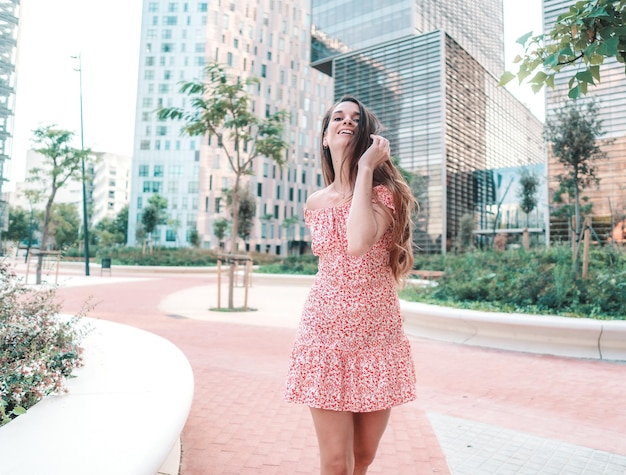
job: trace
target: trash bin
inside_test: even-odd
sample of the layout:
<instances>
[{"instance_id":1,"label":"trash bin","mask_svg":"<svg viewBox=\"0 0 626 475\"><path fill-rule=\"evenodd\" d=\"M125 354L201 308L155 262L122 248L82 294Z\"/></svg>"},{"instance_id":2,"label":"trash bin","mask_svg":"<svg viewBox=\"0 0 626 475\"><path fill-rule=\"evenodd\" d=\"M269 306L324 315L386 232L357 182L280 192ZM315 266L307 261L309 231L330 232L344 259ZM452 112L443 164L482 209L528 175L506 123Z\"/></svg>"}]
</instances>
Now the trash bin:
<instances>
[{"instance_id":1,"label":"trash bin","mask_svg":"<svg viewBox=\"0 0 626 475\"><path fill-rule=\"evenodd\" d=\"M111 274L111 258L103 258L101 261L101 276L103 272L108 272L110 276Z\"/></svg>"}]
</instances>

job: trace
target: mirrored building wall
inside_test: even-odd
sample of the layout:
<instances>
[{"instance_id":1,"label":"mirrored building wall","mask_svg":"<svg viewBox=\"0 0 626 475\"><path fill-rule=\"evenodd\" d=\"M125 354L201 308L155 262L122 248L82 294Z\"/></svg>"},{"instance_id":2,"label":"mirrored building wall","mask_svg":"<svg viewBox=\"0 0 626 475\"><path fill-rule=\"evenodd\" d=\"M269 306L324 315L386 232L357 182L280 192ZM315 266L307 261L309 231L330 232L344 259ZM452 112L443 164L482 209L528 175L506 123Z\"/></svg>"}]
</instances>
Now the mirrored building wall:
<instances>
[{"instance_id":1,"label":"mirrored building wall","mask_svg":"<svg viewBox=\"0 0 626 475\"><path fill-rule=\"evenodd\" d=\"M0 231L6 229L8 225L8 201L3 199L2 190L4 183L7 179L7 162L11 157L11 152L15 106L16 65L17 57L17 47L20 5L20 0L2 0L0 4Z\"/></svg>"},{"instance_id":2,"label":"mirrored building wall","mask_svg":"<svg viewBox=\"0 0 626 475\"><path fill-rule=\"evenodd\" d=\"M334 59L332 71L335 79L335 99L345 94L354 94L366 103L378 115L386 129L385 134L392 142L392 153L402 167L415 174L412 186L421 208L416 224L415 237L417 246L424 252L448 252L456 238L461 217L466 214L473 215L478 231L492 229L499 188L497 170L543 164L544 158L540 122L520 103L504 90L497 87L497 80L450 36L440 30L343 55Z\"/></svg>"},{"instance_id":3,"label":"mirrored building wall","mask_svg":"<svg viewBox=\"0 0 626 475\"><path fill-rule=\"evenodd\" d=\"M311 60L313 65L330 75L330 59L334 56L410 36L425 34L437 30L445 31L477 60L486 69L494 75L498 76L502 73L504 62L503 39L503 13L501 0L485 0L478 2L463 0L355 0L338 2L333 0L312 0Z\"/></svg>"},{"instance_id":4,"label":"mirrored building wall","mask_svg":"<svg viewBox=\"0 0 626 475\"><path fill-rule=\"evenodd\" d=\"M594 100L599 106L598 118L602 121L602 128L604 132L600 141L601 147L607 154L607 159L596 162L597 176L600 180L598 186L593 186L584 190L584 194L593 205L591 214L608 219L614 229L620 229L626 221L626 77L624 64L609 58L601 67L601 81L595 86L589 87L588 94L579 100ZM546 113L549 118L551 112L568 100L568 83L572 67L555 76L555 89L546 89ZM550 31L559 15L575 2L571 0L543 0L544 20L544 31ZM548 169L550 191L553 192L559 187L555 177L564 172L562 166L557 163L554 157L550 157ZM621 239L626 242L626 235Z\"/></svg>"}]
</instances>

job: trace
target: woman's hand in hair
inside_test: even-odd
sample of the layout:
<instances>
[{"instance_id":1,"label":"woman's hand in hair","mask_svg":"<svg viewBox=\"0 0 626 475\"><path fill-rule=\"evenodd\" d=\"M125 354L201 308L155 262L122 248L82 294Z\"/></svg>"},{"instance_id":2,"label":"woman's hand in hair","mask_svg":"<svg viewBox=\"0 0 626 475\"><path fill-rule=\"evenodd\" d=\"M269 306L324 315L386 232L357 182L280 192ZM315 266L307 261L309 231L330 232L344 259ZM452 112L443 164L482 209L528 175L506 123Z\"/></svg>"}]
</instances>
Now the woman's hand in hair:
<instances>
[{"instance_id":1,"label":"woman's hand in hair","mask_svg":"<svg viewBox=\"0 0 626 475\"><path fill-rule=\"evenodd\" d=\"M389 141L385 138L379 135L371 134L372 143L359 160L359 168L364 167L370 168L372 171L390 159L390 148Z\"/></svg>"}]
</instances>

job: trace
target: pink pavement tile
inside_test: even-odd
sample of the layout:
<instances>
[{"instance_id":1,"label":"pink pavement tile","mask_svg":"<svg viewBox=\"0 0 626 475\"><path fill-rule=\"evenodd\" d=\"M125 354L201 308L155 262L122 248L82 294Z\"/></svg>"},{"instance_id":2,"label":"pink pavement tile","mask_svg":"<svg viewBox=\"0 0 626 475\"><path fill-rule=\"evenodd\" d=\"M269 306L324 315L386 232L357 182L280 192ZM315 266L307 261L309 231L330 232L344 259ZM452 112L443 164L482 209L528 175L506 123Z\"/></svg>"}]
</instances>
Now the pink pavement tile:
<instances>
[{"instance_id":1,"label":"pink pavement tile","mask_svg":"<svg viewBox=\"0 0 626 475\"><path fill-rule=\"evenodd\" d=\"M308 409L282 402L284 377L295 330L171 318L159 309L160 300L173 293L197 286L209 280L187 275L156 275L151 280L60 288L58 294L63 313L76 312L89 295L98 304L90 315L142 328L168 338L185 353L194 370L195 392L190 414L182 435L181 475L264 473L288 474L313 473L319 470L316 438ZM427 412L447 414L626 455L626 412L614 410L626 393L625 366L621 364L553 357L493 350L415 339L412 343L418 378L418 401L393 409L388 430L383 437L378 457L370 474L449 474L445 458L428 420Z\"/></svg>"}]
</instances>

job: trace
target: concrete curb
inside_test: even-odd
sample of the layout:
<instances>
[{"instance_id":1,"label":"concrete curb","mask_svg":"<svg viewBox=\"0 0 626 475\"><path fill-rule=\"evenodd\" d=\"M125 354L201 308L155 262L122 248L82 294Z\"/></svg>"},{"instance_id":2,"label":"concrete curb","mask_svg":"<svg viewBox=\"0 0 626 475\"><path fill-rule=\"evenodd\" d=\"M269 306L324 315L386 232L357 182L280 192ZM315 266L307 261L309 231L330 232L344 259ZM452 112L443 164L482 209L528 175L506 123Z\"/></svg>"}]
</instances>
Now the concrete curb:
<instances>
[{"instance_id":1,"label":"concrete curb","mask_svg":"<svg viewBox=\"0 0 626 475\"><path fill-rule=\"evenodd\" d=\"M0 429L1 472L16 475L44 474L51 475L114 474L125 475L167 473L172 475L178 472L178 459L179 439L191 406L194 386L192 369L184 354L168 340L143 330L103 320L86 319L96 328L84 339L85 365L76 372L77 377L67 382L69 394L46 397L22 415Z\"/></svg>"},{"instance_id":2,"label":"concrete curb","mask_svg":"<svg viewBox=\"0 0 626 475\"><path fill-rule=\"evenodd\" d=\"M619 361L626 361L626 321L609 321L551 316L483 312L437 306L413 302L400 301L407 334L412 336L492 348L571 357Z\"/></svg>"}]
</instances>

